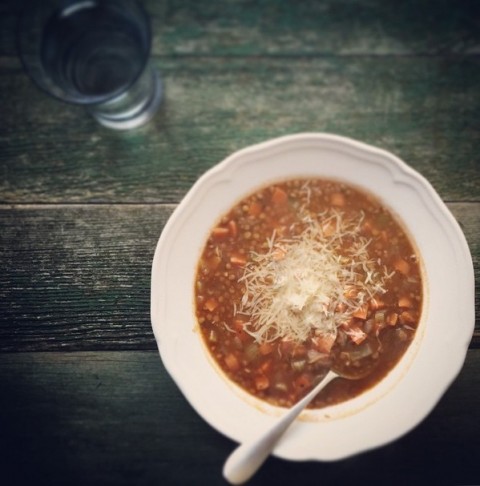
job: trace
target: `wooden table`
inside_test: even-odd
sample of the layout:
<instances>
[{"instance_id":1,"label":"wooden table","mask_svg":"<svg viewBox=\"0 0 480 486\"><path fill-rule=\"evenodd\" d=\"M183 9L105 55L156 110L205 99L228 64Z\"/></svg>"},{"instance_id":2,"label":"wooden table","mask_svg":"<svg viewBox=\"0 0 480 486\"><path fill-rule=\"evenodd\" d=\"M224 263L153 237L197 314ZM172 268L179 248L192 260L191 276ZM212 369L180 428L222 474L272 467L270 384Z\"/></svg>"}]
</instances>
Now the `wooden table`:
<instances>
[{"instance_id":1,"label":"wooden table","mask_svg":"<svg viewBox=\"0 0 480 486\"><path fill-rule=\"evenodd\" d=\"M20 2L5 0L0 3L0 298L0 481L6 485L222 485L221 465L235 444L212 429L196 414L167 374L159 358L149 319L150 268L156 242L171 211L201 174L236 149L277 136L305 131L324 131L348 136L392 151L429 179L459 222L471 247L477 280L480 275L480 27L479 2L410 0L390 3L382 0L320 1L145 1L154 29L153 61L161 70L167 91L162 109L147 127L121 134L98 126L83 110L54 101L43 94L25 77L15 51L14 26ZM250 484L480 484L480 325L479 321L461 374L425 421L406 436L386 447L335 463L294 463L271 458Z\"/></svg>"}]
</instances>

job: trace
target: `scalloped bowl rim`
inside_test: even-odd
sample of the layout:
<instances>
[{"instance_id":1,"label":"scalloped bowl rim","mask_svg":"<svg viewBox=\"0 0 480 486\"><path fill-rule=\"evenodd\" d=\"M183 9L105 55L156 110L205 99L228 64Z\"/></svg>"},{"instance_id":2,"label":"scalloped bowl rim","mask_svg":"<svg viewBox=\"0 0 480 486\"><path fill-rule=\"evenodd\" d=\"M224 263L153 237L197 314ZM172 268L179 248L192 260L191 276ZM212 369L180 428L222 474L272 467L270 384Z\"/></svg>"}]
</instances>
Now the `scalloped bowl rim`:
<instances>
[{"instance_id":1,"label":"scalloped bowl rim","mask_svg":"<svg viewBox=\"0 0 480 486\"><path fill-rule=\"evenodd\" d=\"M194 314L193 283L197 261L209 232L219 217L243 197L266 184L290 178L311 176L342 180L374 194L395 213L405 226L422 257L425 301L419 329L413 342L400 362L384 380L361 396L337 406L308 411L287 432L275 449L274 455L291 460L338 460L388 443L404 435L424 419L436 405L462 368L474 328L474 280L472 260L467 242L456 220L428 181L399 158L386 151L346 137L323 133L302 133L281 137L254 145L235 152L201 176L173 212L160 235L152 264L151 305L152 327L163 364L192 407L215 429L237 442L244 441L272 423L282 411L252 397L226 379L207 352L198 331Z\"/></svg>"}]
</instances>

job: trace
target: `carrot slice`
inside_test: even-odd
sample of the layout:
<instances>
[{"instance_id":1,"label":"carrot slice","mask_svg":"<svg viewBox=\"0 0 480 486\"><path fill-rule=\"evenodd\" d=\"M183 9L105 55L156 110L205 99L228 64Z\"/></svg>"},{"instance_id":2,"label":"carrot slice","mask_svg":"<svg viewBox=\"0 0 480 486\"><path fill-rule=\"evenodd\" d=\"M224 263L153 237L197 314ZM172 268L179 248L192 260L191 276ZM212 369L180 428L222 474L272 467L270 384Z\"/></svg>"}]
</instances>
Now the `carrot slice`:
<instances>
[{"instance_id":1,"label":"carrot slice","mask_svg":"<svg viewBox=\"0 0 480 486\"><path fill-rule=\"evenodd\" d=\"M336 230L336 226L332 222L328 222L324 224L323 223L322 229L324 236L328 237L333 235L334 234Z\"/></svg>"},{"instance_id":2,"label":"carrot slice","mask_svg":"<svg viewBox=\"0 0 480 486\"><path fill-rule=\"evenodd\" d=\"M211 257L205 262L207 266L210 270L216 270L219 266L221 262L222 261L220 257L216 255L214 255Z\"/></svg>"},{"instance_id":3,"label":"carrot slice","mask_svg":"<svg viewBox=\"0 0 480 486\"><path fill-rule=\"evenodd\" d=\"M254 217L259 216L262 211L262 207L261 204L255 201L256 202L252 202L250 206L249 206L248 214Z\"/></svg>"},{"instance_id":4,"label":"carrot slice","mask_svg":"<svg viewBox=\"0 0 480 486\"><path fill-rule=\"evenodd\" d=\"M407 276L410 270L410 266L408 262L407 263L404 259L398 258L394 263L394 268L399 272Z\"/></svg>"},{"instance_id":5,"label":"carrot slice","mask_svg":"<svg viewBox=\"0 0 480 486\"><path fill-rule=\"evenodd\" d=\"M380 309L385 308L386 304L385 303L382 299L378 297L373 297L370 302L370 306L372 310L376 310Z\"/></svg>"},{"instance_id":6,"label":"carrot slice","mask_svg":"<svg viewBox=\"0 0 480 486\"><path fill-rule=\"evenodd\" d=\"M362 306L354 312L353 311L352 316L363 320L367 319L368 313L368 304L366 304Z\"/></svg>"},{"instance_id":7,"label":"carrot slice","mask_svg":"<svg viewBox=\"0 0 480 486\"><path fill-rule=\"evenodd\" d=\"M218 302L214 299L213 298L209 298L204 304L204 308L208 311L210 312L214 311L217 307L218 306Z\"/></svg>"},{"instance_id":8,"label":"carrot slice","mask_svg":"<svg viewBox=\"0 0 480 486\"><path fill-rule=\"evenodd\" d=\"M230 233L229 229L224 227L219 227L221 226L214 228L212 231L212 235L216 238L222 238L227 237Z\"/></svg>"},{"instance_id":9,"label":"carrot slice","mask_svg":"<svg viewBox=\"0 0 480 486\"><path fill-rule=\"evenodd\" d=\"M271 199L272 203L277 204L284 204L288 201L288 196L286 192L281 189L277 187L275 187L273 191Z\"/></svg>"},{"instance_id":10,"label":"carrot slice","mask_svg":"<svg viewBox=\"0 0 480 486\"><path fill-rule=\"evenodd\" d=\"M279 261L284 259L287 253L284 249L277 247L272 252L272 259L275 261Z\"/></svg>"},{"instance_id":11,"label":"carrot slice","mask_svg":"<svg viewBox=\"0 0 480 486\"><path fill-rule=\"evenodd\" d=\"M257 390L263 390L267 389L270 385L269 379L266 376L262 375L258 375L255 379L255 386Z\"/></svg>"},{"instance_id":12,"label":"carrot slice","mask_svg":"<svg viewBox=\"0 0 480 486\"><path fill-rule=\"evenodd\" d=\"M238 233L238 227L236 221L232 220L230 220L228 224L228 228L230 233L234 238L237 237Z\"/></svg>"},{"instance_id":13,"label":"carrot slice","mask_svg":"<svg viewBox=\"0 0 480 486\"><path fill-rule=\"evenodd\" d=\"M233 324L233 326L240 341L244 343L251 340L250 335L246 332L244 327L246 323L242 320L236 319Z\"/></svg>"},{"instance_id":14,"label":"carrot slice","mask_svg":"<svg viewBox=\"0 0 480 486\"><path fill-rule=\"evenodd\" d=\"M270 343L266 342L259 345L259 350L261 354L265 356L266 355L270 354L274 349L273 345Z\"/></svg>"},{"instance_id":15,"label":"carrot slice","mask_svg":"<svg viewBox=\"0 0 480 486\"><path fill-rule=\"evenodd\" d=\"M268 360L261 364L258 370L265 374L271 371L273 363L272 359L268 359Z\"/></svg>"},{"instance_id":16,"label":"carrot slice","mask_svg":"<svg viewBox=\"0 0 480 486\"><path fill-rule=\"evenodd\" d=\"M232 371L236 371L240 368L240 364L237 358L234 354L230 353L225 358L225 363L230 370Z\"/></svg>"},{"instance_id":17,"label":"carrot slice","mask_svg":"<svg viewBox=\"0 0 480 486\"><path fill-rule=\"evenodd\" d=\"M235 253L230 256L230 262L235 265L239 266L243 266L245 265L247 261L245 256L239 253Z\"/></svg>"},{"instance_id":18,"label":"carrot slice","mask_svg":"<svg viewBox=\"0 0 480 486\"><path fill-rule=\"evenodd\" d=\"M363 222L362 227L362 228L365 232L372 233L373 229L373 222L369 219L367 219Z\"/></svg>"},{"instance_id":19,"label":"carrot slice","mask_svg":"<svg viewBox=\"0 0 480 486\"><path fill-rule=\"evenodd\" d=\"M234 328L237 332L244 331L245 322L244 321L240 319L236 319L233 324L234 326Z\"/></svg>"},{"instance_id":20,"label":"carrot slice","mask_svg":"<svg viewBox=\"0 0 480 486\"><path fill-rule=\"evenodd\" d=\"M312 385L312 381L309 375L305 374L301 374L295 381L296 386L302 389L308 388Z\"/></svg>"},{"instance_id":21,"label":"carrot slice","mask_svg":"<svg viewBox=\"0 0 480 486\"><path fill-rule=\"evenodd\" d=\"M394 326L397 324L398 320L398 314L396 313L392 313L387 316L386 321L390 326Z\"/></svg>"},{"instance_id":22,"label":"carrot slice","mask_svg":"<svg viewBox=\"0 0 480 486\"><path fill-rule=\"evenodd\" d=\"M344 195L341 193L333 193L331 196L330 201L333 206L343 207L346 203L346 199Z\"/></svg>"},{"instance_id":23,"label":"carrot slice","mask_svg":"<svg viewBox=\"0 0 480 486\"><path fill-rule=\"evenodd\" d=\"M406 296L402 296L404 297L400 297L398 301L398 306L404 308L410 308L413 306L412 302L410 298Z\"/></svg>"},{"instance_id":24,"label":"carrot slice","mask_svg":"<svg viewBox=\"0 0 480 486\"><path fill-rule=\"evenodd\" d=\"M366 339L367 335L358 325L354 324L350 324L346 327L344 327L344 331L350 338L357 345L361 343Z\"/></svg>"},{"instance_id":25,"label":"carrot slice","mask_svg":"<svg viewBox=\"0 0 480 486\"><path fill-rule=\"evenodd\" d=\"M417 319L414 313L410 311L404 311L400 314L399 318L401 323L404 324L410 324L415 323Z\"/></svg>"},{"instance_id":26,"label":"carrot slice","mask_svg":"<svg viewBox=\"0 0 480 486\"><path fill-rule=\"evenodd\" d=\"M312 341L315 346L315 349L323 353L329 354L334 343L335 343L336 337L334 333L328 333L330 334L325 334L313 337Z\"/></svg>"}]
</instances>

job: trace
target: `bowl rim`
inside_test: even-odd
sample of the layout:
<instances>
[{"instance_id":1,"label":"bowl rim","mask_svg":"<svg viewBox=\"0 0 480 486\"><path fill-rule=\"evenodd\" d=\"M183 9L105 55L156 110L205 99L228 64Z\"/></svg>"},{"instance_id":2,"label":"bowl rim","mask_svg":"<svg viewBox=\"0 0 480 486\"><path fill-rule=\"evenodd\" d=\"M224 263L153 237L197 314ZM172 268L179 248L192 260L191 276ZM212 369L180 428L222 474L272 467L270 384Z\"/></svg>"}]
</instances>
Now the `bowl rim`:
<instances>
[{"instance_id":1,"label":"bowl rim","mask_svg":"<svg viewBox=\"0 0 480 486\"><path fill-rule=\"evenodd\" d=\"M378 434L362 446L338 448L334 451L315 451L314 444L310 449L302 447L299 453L293 447L306 432L305 422L300 422L284 448L280 443L273 454L286 459L299 460L313 459L322 460L334 460L343 458L362 451L383 445L407 433L429 414L459 373L463 365L475 325L473 264L467 241L457 221L428 180L398 157L387 151L350 138L334 134L307 132L279 137L238 150L206 171L193 185L173 212L164 227L157 244L152 264L151 293L151 315L152 327L162 361L167 371L195 410L211 425L226 436L238 441L244 440L246 432L233 430L231 422L222 423L205 409L206 405L198 398L199 389L186 382L185 377L179 370L171 339L166 339L162 324L159 290L161 286L161 273L167 268L161 263L166 260L173 243L172 233L178 232L185 220L198 209L198 202L208 195L213 184L230 179L247 164L300 147L312 147L338 151L350 157L372 161L387 171L393 183L411 188L431 212L436 224L450 230L447 234L455 250L455 263L460 270L466 293L465 300L468 304L462 311L462 327L457 330L455 352L446 368L440 384L436 383L436 388L427 402L422 404L421 410L415 410L389 438ZM269 406L263 407L254 402L255 413L273 412ZM244 195L270 182L262 179L248 191ZM411 361L420 348L424 336L420 336L417 348L412 351ZM322 427L328 429L330 423L323 423ZM219 217L221 210L212 221Z\"/></svg>"}]
</instances>

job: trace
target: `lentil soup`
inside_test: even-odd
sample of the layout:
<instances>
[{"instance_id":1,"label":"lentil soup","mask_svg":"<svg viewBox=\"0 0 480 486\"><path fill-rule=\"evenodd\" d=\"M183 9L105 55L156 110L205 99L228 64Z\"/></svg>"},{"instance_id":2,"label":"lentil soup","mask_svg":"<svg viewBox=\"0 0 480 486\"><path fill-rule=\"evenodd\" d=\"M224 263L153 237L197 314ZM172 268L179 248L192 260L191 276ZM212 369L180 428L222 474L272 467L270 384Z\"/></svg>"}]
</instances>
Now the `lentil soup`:
<instances>
[{"instance_id":1,"label":"lentil soup","mask_svg":"<svg viewBox=\"0 0 480 486\"><path fill-rule=\"evenodd\" d=\"M393 368L413 340L421 315L423 295L419 258L408 236L393 214L372 195L345 183L321 179L294 179L264 187L243 199L222 216L210 233L200 258L195 279L195 310L202 337L211 355L228 377L248 392L274 405L288 407L295 403L325 376L332 364L350 374L368 374L360 380L335 379L317 396L310 406L316 408L339 403L354 397L376 384Z\"/></svg>"}]
</instances>

